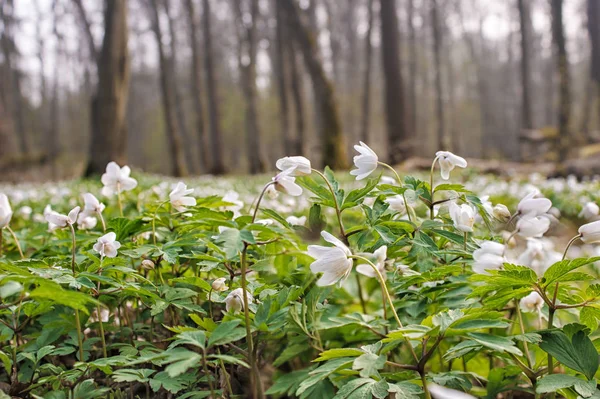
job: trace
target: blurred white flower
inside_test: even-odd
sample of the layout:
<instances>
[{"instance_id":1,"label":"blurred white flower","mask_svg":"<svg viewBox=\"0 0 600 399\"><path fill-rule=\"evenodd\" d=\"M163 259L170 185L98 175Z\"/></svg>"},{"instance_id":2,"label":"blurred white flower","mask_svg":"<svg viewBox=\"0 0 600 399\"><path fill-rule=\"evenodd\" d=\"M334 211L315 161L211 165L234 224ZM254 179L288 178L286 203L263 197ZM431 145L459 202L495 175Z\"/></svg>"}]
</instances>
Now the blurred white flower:
<instances>
[{"instance_id":1,"label":"blurred white flower","mask_svg":"<svg viewBox=\"0 0 600 399\"><path fill-rule=\"evenodd\" d=\"M495 205L492 211L492 215L498 220L503 223L505 223L509 221L511 217L511 214L508 208L503 204L499 204Z\"/></svg>"},{"instance_id":2,"label":"blurred white flower","mask_svg":"<svg viewBox=\"0 0 600 399\"><path fill-rule=\"evenodd\" d=\"M463 232L473 232L473 227L475 220L475 215L476 213L473 207L467 204L458 205L452 201L449 206L449 212L454 224L455 228Z\"/></svg>"},{"instance_id":3,"label":"blurred white flower","mask_svg":"<svg viewBox=\"0 0 600 399\"><path fill-rule=\"evenodd\" d=\"M295 183L295 177L291 176L294 170L295 169L291 168L283 171L278 174L272 179L276 190L293 196L300 196L302 193L302 188Z\"/></svg>"},{"instance_id":4,"label":"blurred white flower","mask_svg":"<svg viewBox=\"0 0 600 399\"><path fill-rule=\"evenodd\" d=\"M581 241L587 244L595 243L600 242L600 221L596 221L594 222L588 223L581 226L578 231L581 236Z\"/></svg>"},{"instance_id":5,"label":"blurred white flower","mask_svg":"<svg viewBox=\"0 0 600 399\"><path fill-rule=\"evenodd\" d=\"M256 224L260 224L265 226L269 226L274 224L274 220L272 219L269 218L265 219L260 219L255 221Z\"/></svg>"},{"instance_id":6,"label":"blurred white flower","mask_svg":"<svg viewBox=\"0 0 600 399\"><path fill-rule=\"evenodd\" d=\"M467 166L467 161L463 158L452 153L448 151L439 151L435 153L438 159L440 167L442 180L443 179L448 181L450 173L455 167L466 168Z\"/></svg>"},{"instance_id":7,"label":"blurred white flower","mask_svg":"<svg viewBox=\"0 0 600 399\"><path fill-rule=\"evenodd\" d=\"M534 191L529 194L522 199L519 203L517 207L518 214L522 216L539 216L547 213L552 206L551 202L548 198L541 197L539 191Z\"/></svg>"},{"instance_id":8,"label":"blurred white flower","mask_svg":"<svg viewBox=\"0 0 600 399\"><path fill-rule=\"evenodd\" d=\"M244 204L243 202L239 200L239 193L238 193L234 191L229 191L222 197L223 201L231 204L233 205L226 206L224 209L229 210L234 212L234 216L238 216L239 215L239 211L243 208Z\"/></svg>"},{"instance_id":9,"label":"blurred white flower","mask_svg":"<svg viewBox=\"0 0 600 399\"><path fill-rule=\"evenodd\" d=\"M11 220L13 213L10 203L6 194L2 193L0 196L0 230L8 226Z\"/></svg>"},{"instance_id":10,"label":"blurred white flower","mask_svg":"<svg viewBox=\"0 0 600 399\"><path fill-rule=\"evenodd\" d=\"M133 178L130 177L131 169L127 166L120 167L116 162L110 162L106 168L106 172L102 175L101 180L104 186L101 193L106 196L111 196L117 193L134 189L137 185L137 181Z\"/></svg>"},{"instance_id":11,"label":"blurred white flower","mask_svg":"<svg viewBox=\"0 0 600 399\"><path fill-rule=\"evenodd\" d=\"M350 249L338 239L326 231L322 231L321 235L324 240L334 245L334 247L328 247L317 245L308 245L308 255L316 259L310 266L311 272L316 273L323 272L323 274L317 282L317 286L324 286L331 285L339 281L343 282L348 276L352 269L353 261L348 257L352 255Z\"/></svg>"},{"instance_id":12,"label":"blurred white flower","mask_svg":"<svg viewBox=\"0 0 600 399\"><path fill-rule=\"evenodd\" d=\"M378 157L376 153L364 143L361 140L360 145L354 145L354 149L360 154L353 157L353 162L357 169L350 171L350 175L356 176L356 180L361 180L369 176L372 172L376 170L378 166Z\"/></svg>"},{"instance_id":13,"label":"blurred white flower","mask_svg":"<svg viewBox=\"0 0 600 399\"><path fill-rule=\"evenodd\" d=\"M152 260L148 259L146 259L142 261L141 264L142 269L147 270L152 270L155 268L155 264Z\"/></svg>"},{"instance_id":14,"label":"blurred white flower","mask_svg":"<svg viewBox=\"0 0 600 399\"><path fill-rule=\"evenodd\" d=\"M121 246L120 242L116 241L116 233L112 232L109 232L98 239L97 243L93 245L93 249L101 255L109 258L113 258L117 256L117 251Z\"/></svg>"},{"instance_id":15,"label":"blurred white flower","mask_svg":"<svg viewBox=\"0 0 600 399\"><path fill-rule=\"evenodd\" d=\"M478 399L474 396L461 391L449 388L436 384L432 383L428 383L427 386L430 393L433 399Z\"/></svg>"},{"instance_id":16,"label":"blurred white flower","mask_svg":"<svg viewBox=\"0 0 600 399\"><path fill-rule=\"evenodd\" d=\"M542 298L537 292L534 291L521 299L520 303L520 307L522 311L527 312L540 312L544 304L544 300Z\"/></svg>"},{"instance_id":17,"label":"blurred white flower","mask_svg":"<svg viewBox=\"0 0 600 399\"><path fill-rule=\"evenodd\" d=\"M88 216L83 212L81 213L80 213L77 219L78 228L82 230L90 230L94 228L97 224L97 218L93 216Z\"/></svg>"},{"instance_id":18,"label":"blurred white flower","mask_svg":"<svg viewBox=\"0 0 600 399\"><path fill-rule=\"evenodd\" d=\"M539 238L543 236L548 230L550 226L550 221L548 218L541 216L536 216L534 217L529 214L522 218L518 221L516 226L517 230L517 234L523 237L528 238Z\"/></svg>"},{"instance_id":19,"label":"blurred white flower","mask_svg":"<svg viewBox=\"0 0 600 399\"><path fill-rule=\"evenodd\" d=\"M392 196L385 199L385 202L389 204L389 208L393 210L402 214L406 212L406 205L402 196L403 195L394 195L396 196Z\"/></svg>"},{"instance_id":20,"label":"blurred white flower","mask_svg":"<svg viewBox=\"0 0 600 399\"><path fill-rule=\"evenodd\" d=\"M583 207L581 211L578 216L578 217L583 218L587 220L591 220L595 218L599 215L600 211L600 207L594 202L587 202Z\"/></svg>"},{"instance_id":21,"label":"blurred white flower","mask_svg":"<svg viewBox=\"0 0 600 399\"><path fill-rule=\"evenodd\" d=\"M32 208L29 206L21 206L23 207L19 208L18 212L21 217L25 219L29 219L31 216L33 212Z\"/></svg>"},{"instance_id":22,"label":"blurred white flower","mask_svg":"<svg viewBox=\"0 0 600 399\"><path fill-rule=\"evenodd\" d=\"M228 288L226 283L226 279L223 277L215 279L212 283L211 286L214 291L221 292L226 291Z\"/></svg>"},{"instance_id":23,"label":"blurred white flower","mask_svg":"<svg viewBox=\"0 0 600 399\"><path fill-rule=\"evenodd\" d=\"M101 214L105 208L105 205L100 202L93 194L89 193L85 193L83 196L84 201L84 205L83 212L88 215L97 214Z\"/></svg>"},{"instance_id":24,"label":"blurred white flower","mask_svg":"<svg viewBox=\"0 0 600 399\"><path fill-rule=\"evenodd\" d=\"M307 220L306 216L297 217L292 215L286 218L286 220L290 225L295 226L304 226Z\"/></svg>"},{"instance_id":25,"label":"blurred white flower","mask_svg":"<svg viewBox=\"0 0 600 399\"><path fill-rule=\"evenodd\" d=\"M294 169L291 175L295 177L302 176L310 175L312 171L311 166L311 162L306 158L302 156L293 156L281 158L276 161L276 166L279 170L283 171L292 168Z\"/></svg>"},{"instance_id":26,"label":"blurred white flower","mask_svg":"<svg viewBox=\"0 0 600 399\"><path fill-rule=\"evenodd\" d=\"M375 261L373 262L376 266L382 277L386 278L385 269L385 263L387 256L387 246L384 245L376 250L373 254ZM356 271L368 277L377 278L377 273L373 270L372 266L365 264L361 264L356 267Z\"/></svg>"},{"instance_id":27,"label":"blurred white flower","mask_svg":"<svg viewBox=\"0 0 600 399\"><path fill-rule=\"evenodd\" d=\"M243 292L244 292L242 288L237 288L229 293L225 299L226 308L227 312L232 311L236 313L244 309ZM250 293L246 291L246 297L248 304L253 303L253 297Z\"/></svg>"},{"instance_id":28,"label":"blurred white flower","mask_svg":"<svg viewBox=\"0 0 600 399\"><path fill-rule=\"evenodd\" d=\"M74 225L77 221L80 210L79 205L70 211L68 215L60 214L54 211L49 212L46 216L46 220L57 227L62 228L68 225ZM52 226L49 227L52 228Z\"/></svg>"},{"instance_id":29,"label":"blurred white flower","mask_svg":"<svg viewBox=\"0 0 600 399\"><path fill-rule=\"evenodd\" d=\"M273 185L269 185L266 190L265 194L268 198L273 200L276 199L279 195L278 191L277 191Z\"/></svg>"},{"instance_id":30,"label":"blurred white flower","mask_svg":"<svg viewBox=\"0 0 600 399\"><path fill-rule=\"evenodd\" d=\"M169 195L170 202L173 207L179 212L183 212L190 206L196 206L196 198L187 195L194 193L194 189L187 189L187 185L182 182L178 182L176 186Z\"/></svg>"},{"instance_id":31,"label":"blurred white flower","mask_svg":"<svg viewBox=\"0 0 600 399\"><path fill-rule=\"evenodd\" d=\"M485 274L487 270L493 270L500 269L506 261L504 254L506 249L505 245L492 241L485 241L480 244L480 247L473 252L473 258L474 262L472 268L475 273L481 274Z\"/></svg>"}]
</instances>

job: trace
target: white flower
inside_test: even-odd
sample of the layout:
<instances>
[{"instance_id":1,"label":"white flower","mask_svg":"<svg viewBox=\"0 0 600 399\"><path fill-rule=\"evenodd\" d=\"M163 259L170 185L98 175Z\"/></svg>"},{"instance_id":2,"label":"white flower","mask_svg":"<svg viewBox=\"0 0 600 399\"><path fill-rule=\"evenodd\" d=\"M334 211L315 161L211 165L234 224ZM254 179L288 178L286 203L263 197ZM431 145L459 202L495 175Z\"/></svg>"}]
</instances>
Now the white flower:
<instances>
[{"instance_id":1,"label":"white flower","mask_svg":"<svg viewBox=\"0 0 600 399\"><path fill-rule=\"evenodd\" d=\"M427 386L430 393L433 399L476 399L476 397L461 391L449 388L436 384L432 383L428 383Z\"/></svg>"},{"instance_id":2,"label":"white flower","mask_svg":"<svg viewBox=\"0 0 600 399\"><path fill-rule=\"evenodd\" d=\"M517 210L520 215L524 215L539 216L544 214L548 212L552 205L551 201L547 198L539 197L540 194L539 191L534 191L523 198L519 203L517 207Z\"/></svg>"},{"instance_id":3,"label":"white flower","mask_svg":"<svg viewBox=\"0 0 600 399\"><path fill-rule=\"evenodd\" d=\"M90 230L94 228L96 226L97 222L97 218L92 216L87 216L87 214L83 212L81 213L80 213L77 219L78 228L84 230Z\"/></svg>"},{"instance_id":4,"label":"white flower","mask_svg":"<svg viewBox=\"0 0 600 399\"><path fill-rule=\"evenodd\" d=\"M265 195L269 198L273 200L277 198L279 195L279 194L273 185L269 185L266 190Z\"/></svg>"},{"instance_id":5,"label":"white flower","mask_svg":"<svg viewBox=\"0 0 600 399\"><path fill-rule=\"evenodd\" d=\"M481 274L485 274L487 270L491 270L500 269L506 261L504 255L505 249L505 245L491 241L485 241L480 244L480 247L473 252L473 256L474 262L472 268L475 273Z\"/></svg>"},{"instance_id":6,"label":"white flower","mask_svg":"<svg viewBox=\"0 0 600 399\"><path fill-rule=\"evenodd\" d=\"M99 238L96 244L94 244L93 249L101 255L109 258L113 258L117 256L117 251L121 246L120 242L116 241L116 233L110 232Z\"/></svg>"},{"instance_id":7,"label":"white flower","mask_svg":"<svg viewBox=\"0 0 600 399\"><path fill-rule=\"evenodd\" d=\"M449 206L449 212L454 224L455 228L463 232L473 232L473 227L475 220L475 211L473 207L467 204L463 204L460 206L453 202Z\"/></svg>"},{"instance_id":8,"label":"white flower","mask_svg":"<svg viewBox=\"0 0 600 399\"><path fill-rule=\"evenodd\" d=\"M269 218L265 219L260 219L255 221L256 224L259 224L265 226L269 226L274 224L274 220Z\"/></svg>"},{"instance_id":9,"label":"white flower","mask_svg":"<svg viewBox=\"0 0 600 399\"><path fill-rule=\"evenodd\" d=\"M288 169L293 168L294 170L291 175L295 177L302 176L310 175L312 171L311 164L310 160L302 156L293 156L281 158L276 161L276 166L279 170L283 171Z\"/></svg>"},{"instance_id":10,"label":"white flower","mask_svg":"<svg viewBox=\"0 0 600 399\"><path fill-rule=\"evenodd\" d=\"M587 244L595 243L600 242L600 221L595 221L581 226L578 231L581 236L581 241Z\"/></svg>"},{"instance_id":11,"label":"white flower","mask_svg":"<svg viewBox=\"0 0 600 399\"><path fill-rule=\"evenodd\" d=\"M587 202L578 216L587 220L589 220L593 219L599 215L600 211L600 207L594 202Z\"/></svg>"},{"instance_id":12,"label":"white flower","mask_svg":"<svg viewBox=\"0 0 600 399\"><path fill-rule=\"evenodd\" d=\"M540 312L544 304L544 300L542 298L537 292L533 291L528 295L521 299L520 304L521 310L525 312L536 312L534 311Z\"/></svg>"},{"instance_id":13,"label":"white flower","mask_svg":"<svg viewBox=\"0 0 600 399\"><path fill-rule=\"evenodd\" d=\"M83 195L84 200L84 204L83 213L88 215L97 214L101 214L105 208L105 205L101 203L92 193L87 193Z\"/></svg>"},{"instance_id":14,"label":"white flower","mask_svg":"<svg viewBox=\"0 0 600 399\"><path fill-rule=\"evenodd\" d=\"M290 225L295 226L301 226L305 225L307 219L306 216L297 217L292 215L286 218L286 220Z\"/></svg>"},{"instance_id":15,"label":"white flower","mask_svg":"<svg viewBox=\"0 0 600 399\"><path fill-rule=\"evenodd\" d=\"M275 189L280 192L286 193L293 196L298 196L302 194L302 188L295 183L295 177L291 174L294 172L294 168L290 168L283 171L278 174L272 179L274 183Z\"/></svg>"},{"instance_id":16,"label":"white flower","mask_svg":"<svg viewBox=\"0 0 600 399\"><path fill-rule=\"evenodd\" d=\"M449 179L450 172L456 167L464 168L467 167L467 161L463 158L452 153L448 151L439 151L435 153L437 158L438 158L441 172L442 179L447 180Z\"/></svg>"},{"instance_id":17,"label":"white flower","mask_svg":"<svg viewBox=\"0 0 600 399\"><path fill-rule=\"evenodd\" d=\"M406 212L406 205L402 196L403 195L394 195L396 196L392 196L385 199L385 202L389 204L389 208L393 210L402 214Z\"/></svg>"},{"instance_id":18,"label":"white flower","mask_svg":"<svg viewBox=\"0 0 600 399\"><path fill-rule=\"evenodd\" d=\"M155 264L152 260L148 259L146 259L142 261L141 264L142 269L147 270L152 270L155 268Z\"/></svg>"},{"instance_id":19,"label":"white flower","mask_svg":"<svg viewBox=\"0 0 600 399\"><path fill-rule=\"evenodd\" d=\"M534 239L532 238L527 240L527 248L517 259L517 264L527 266L534 270L538 275L542 275L550 266L561 259L561 254L553 250L553 245L547 240Z\"/></svg>"},{"instance_id":20,"label":"white flower","mask_svg":"<svg viewBox=\"0 0 600 399\"><path fill-rule=\"evenodd\" d=\"M308 255L316 259L309 267L313 273L323 272L323 274L317 282L317 286L324 286L331 285L341 280L343 282L348 276L352 269L353 261L349 257L351 253L350 249L343 243L328 232L324 231L320 234L326 241L334 245L334 247L328 247L317 245L312 245L308 246Z\"/></svg>"},{"instance_id":21,"label":"white flower","mask_svg":"<svg viewBox=\"0 0 600 399\"><path fill-rule=\"evenodd\" d=\"M129 176L131 172L130 168L127 166L120 167L116 162L110 162L106 168L106 172L102 175L101 180L104 186L101 193L106 196L114 195L115 193L132 190L137 186L137 181Z\"/></svg>"},{"instance_id":22,"label":"white flower","mask_svg":"<svg viewBox=\"0 0 600 399\"><path fill-rule=\"evenodd\" d=\"M196 198L188 196L188 194L194 193L194 189L187 189L187 185L182 182L178 182L176 186L169 195L171 205L179 212L183 212L187 209L186 207L192 206L196 206Z\"/></svg>"},{"instance_id":23,"label":"white flower","mask_svg":"<svg viewBox=\"0 0 600 399\"><path fill-rule=\"evenodd\" d=\"M215 279L212 283L211 286L213 290L219 292L226 291L227 289L226 279L223 277Z\"/></svg>"},{"instance_id":24,"label":"white flower","mask_svg":"<svg viewBox=\"0 0 600 399\"><path fill-rule=\"evenodd\" d=\"M385 278L385 263L387 256L387 246L382 246L376 250L373 254L375 258L375 262L373 262L376 266L381 275ZM373 270L372 266L365 264L361 264L356 267L357 272L369 277L374 278L378 278L377 273Z\"/></svg>"},{"instance_id":25,"label":"white flower","mask_svg":"<svg viewBox=\"0 0 600 399\"><path fill-rule=\"evenodd\" d=\"M8 226L11 220L13 213L12 209L9 202L8 197L3 192L0 196L0 230Z\"/></svg>"},{"instance_id":26,"label":"white flower","mask_svg":"<svg viewBox=\"0 0 600 399\"><path fill-rule=\"evenodd\" d=\"M237 192L233 191L228 191L222 199L225 202L232 204L233 205L226 206L225 209L228 210L233 211L235 216L239 215L239 211L243 208L244 204L243 202L239 200L239 195Z\"/></svg>"},{"instance_id":27,"label":"white flower","mask_svg":"<svg viewBox=\"0 0 600 399\"><path fill-rule=\"evenodd\" d=\"M528 238L539 238L543 236L548 230L550 226L550 221L548 218L541 216L536 216L534 217L529 214L518 221L516 226L518 234L523 237Z\"/></svg>"},{"instance_id":28,"label":"white flower","mask_svg":"<svg viewBox=\"0 0 600 399\"><path fill-rule=\"evenodd\" d=\"M503 204L498 204L496 205L495 205L492 211L492 215L498 220L501 222L506 223L511 218L511 214L508 208Z\"/></svg>"},{"instance_id":29,"label":"white flower","mask_svg":"<svg viewBox=\"0 0 600 399\"><path fill-rule=\"evenodd\" d=\"M227 312L231 311L238 312L244 309L243 292L243 288L237 288L229 293L225 299L226 308ZM253 297L250 293L246 291L246 297L248 304L253 303Z\"/></svg>"},{"instance_id":30,"label":"white flower","mask_svg":"<svg viewBox=\"0 0 600 399\"><path fill-rule=\"evenodd\" d=\"M46 220L51 224L50 227L51 228L54 226L61 228L65 227L68 225L74 225L77 221L80 210L79 205L70 211L68 215L60 214L54 211L49 212L46 216Z\"/></svg>"},{"instance_id":31,"label":"white flower","mask_svg":"<svg viewBox=\"0 0 600 399\"><path fill-rule=\"evenodd\" d=\"M25 219L29 219L31 216L33 212L32 208L29 206L22 206L18 211L19 215Z\"/></svg>"},{"instance_id":32,"label":"white flower","mask_svg":"<svg viewBox=\"0 0 600 399\"><path fill-rule=\"evenodd\" d=\"M351 175L356 176L356 180L361 180L365 178L375 171L378 165L378 157L376 153L364 143L361 140L360 145L354 145L354 149L361 154L354 156L353 161L357 169L352 170L350 173Z\"/></svg>"}]
</instances>

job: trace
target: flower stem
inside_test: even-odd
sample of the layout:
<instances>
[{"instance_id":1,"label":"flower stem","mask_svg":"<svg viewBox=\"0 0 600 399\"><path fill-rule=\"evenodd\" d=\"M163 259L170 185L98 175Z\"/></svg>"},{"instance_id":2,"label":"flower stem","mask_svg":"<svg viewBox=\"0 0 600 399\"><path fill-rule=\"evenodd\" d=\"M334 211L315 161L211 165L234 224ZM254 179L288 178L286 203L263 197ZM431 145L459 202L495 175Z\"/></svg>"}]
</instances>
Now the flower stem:
<instances>
[{"instance_id":1,"label":"flower stem","mask_svg":"<svg viewBox=\"0 0 600 399\"><path fill-rule=\"evenodd\" d=\"M96 309L98 316L100 334L102 346L103 353L103 357L106 358L108 357L107 354L105 335L102 318L100 305L97 305L97 309Z\"/></svg>"},{"instance_id":2,"label":"flower stem","mask_svg":"<svg viewBox=\"0 0 600 399\"><path fill-rule=\"evenodd\" d=\"M249 310L248 305L246 276L247 270L246 257L248 244L244 242L244 248L241 254L241 280L242 296L244 312L247 345L248 347L248 359L250 366L250 377L252 397L256 399L258 397L256 389L257 388L257 384L256 380L257 376L254 355L254 344L251 330Z\"/></svg>"},{"instance_id":3,"label":"flower stem","mask_svg":"<svg viewBox=\"0 0 600 399\"><path fill-rule=\"evenodd\" d=\"M525 331L523 321L522 314L520 308L520 300L515 300L516 306L516 311L518 319L520 330L522 335L525 335ZM528 367L531 369L532 365L532 362L531 355L528 348L528 344L526 340L523 340L524 348Z\"/></svg>"},{"instance_id":4,"label":"flower stem","mask_svg":"<svg viewBox=\"0 0 600 399\"><path fill-rule=\"evenodd\" d=\"M101 222L103 228L103 232L106 232L106 226L105 221L102 215L102 213L97 211L97 213Z\"/></svg>"},{"instance_id":5,"label":"flower stem","mask_svg":"<svg viewBox=\"0 0 600 399\"><path fill-rule=\"evenodd\" d=\"M156 231L155 222L158 212L162 206L168 202L169 201L162 201L155 210L153 215L152 222L153 242L155 246L157 244L156 235Z\"/></svg>"},{"instance_id":6,"label":"flower stem","mask_svg":"<svg viewBox=\"0 0 600 399\"><path fill-rule=\"evenodd\" d=\"M358 293L359 298L362 310L365 315L367 313L366 304L364 299L363 292L360 280L359 274L357 272L355 275Z\"/></svg>"},{"instance_id":7,"label":"flower stem","mask_svg":"<svg viewBox=\"0 0 600 399\"><path fill-rule=\"evenodd\" d=\"M72 254L71 265L73 276L74 278L75 276L75 268L76 264L75 260L76 252L76 238L75 231L73 225L74 224L68 223L69 226L71 231L72 241Z\"/></svg>"},{"instance_id":8,"label":"flower stem","mask_svg":"<svg viewBox=\"0 0 600 399\"><path fill-rule=\"evenodd\" d=\"M256 204L252 217L252 223L254 223L256 219L259 207L262 200L269 186L275 184L274 182L270 182L265 185L258 198L256 202Z\"/></svg>"},{"instance_id":9,"label":"flower stem","mask_svg":"<svg viewBox=\"0 0 600 399\"><path fill-rule=\"evenodd\" d=\"M568 243L564 251L562 258L562 260L565 260L567 253L570 248L574 242L580 238L581 238L581 234L579 234L572 238Z\"/></svg>"},{"instance_id":10,"label":"flower stem","mask_svg":"<svg viewBox=\"0 0 600 399\"><path fill-rule=\"evenodd\" d=\"M312 171L319 175L323 179L327 185L331 193L337 216L339 225L340 233L344 240L347 241L347 236L345 230L343 226L341 212L334 190L331 184L325 175L321 172L313 168Z\"/></svg>"},{"instance_id":11,"label":"flower stem","mask_svg":"<svg viewBox=\"0 0 600 399\"><path fill-rule=\"evenodd\" d=\"M10 226L6 226L7 230L9 231L12 236L14 240L18 250L21 257L21 259L25 259L25 257L23 253L18 239L16 235L12 229L11 230Z\"/></svg>"},{"instance_id":12,"label":"flower stem","mask_svg":"<svg viewBox=\"0 0 600 399\"><path fill-rule=\"evenodd\" d=\"M391 170L395 176L400 186L403 187L403 183L399 175L393 167L383 162L378 162L378 164ZM405 205L408 218L409 221L412 222L412 218L409 205L406 199L405 192L402 192L402 196Z\"/></svg>"},{"instance_id":13,"label":"flower stem","mask_svg":"<svg viewBox=\"0 0 600 399\"><path fill-rule=\"evenodd\" d=\"M2 230L4 229L0 229L0 256L2 255L3 247L3 237Z\"/></svg>"},{"instance_id":14,"label":"flower stem","mask_svg":"<svg viewBox=\"0 0 600 399\"><path fill-rule=\"evenodd\" d=\"M75 319L76 325L77 335L79 350L79 356L81 362L85 361L84 357L83 344L81 325L79 313L79 309L75 309Z\"/></svg>"},{"instance_id":15,"label":"flower stem","mask_svg":"<svg viewBox=\"0 0 600 399\"><path fill-rule=\"evenodd\" d=\"M431 194L430 199L431 203L429 209L430 207L430 219L433 220L434 218L434 210L433 206L434 200L433 176L434 170L435 165L439 158L440 157L436 157L432 163L431 169L430 172L430 190Z\"/></svg>"},{"instance_id":16,"label":"flower stem","mask_svg":"<svg viewBox=\"0 0 600 399\"><path fill-rule=\"evenodd\" d=\"M203 349L202 364L204 372L205 376L206 375L209 386L209 387L211 394L211 398L215 398L217 397L215 394L214 387L212 381L212 376L209 372L207 365L206 356L207 356L206 349Z\"/></svg>"}]
</instances>

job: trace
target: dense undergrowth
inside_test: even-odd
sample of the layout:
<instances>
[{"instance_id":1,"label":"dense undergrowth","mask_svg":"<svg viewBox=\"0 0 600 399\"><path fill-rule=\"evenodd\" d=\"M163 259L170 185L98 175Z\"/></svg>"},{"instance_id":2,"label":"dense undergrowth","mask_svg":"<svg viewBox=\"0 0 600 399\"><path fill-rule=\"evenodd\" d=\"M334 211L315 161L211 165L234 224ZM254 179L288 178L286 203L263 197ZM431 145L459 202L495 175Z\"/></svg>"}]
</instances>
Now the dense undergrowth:
<instances>
[{"instance_id":1,"label":"dense undergrowth","mask_svg":"<svg viewBox=\"0 0 600 399\"><path fill-rule=\"evenodd\" d=\"M437 154L430 176L399 176L365 146L357 146L361 154L355 161L359 182L330 170L316 171L304 157L279 160L280 172L272 179L203 179L177 184L147 176L129 177L129 170L111 163L101 181L86 181L38 186L4 186L0 198L0 397L41 398L231 398L235 397L364 398L504 398L537 397L600 398L597 387L600 299L595 241L600 241L596 182L530 178L508 181L451 169L467 166L463 159L447 152Z\"/></svg>"}]
</instances>

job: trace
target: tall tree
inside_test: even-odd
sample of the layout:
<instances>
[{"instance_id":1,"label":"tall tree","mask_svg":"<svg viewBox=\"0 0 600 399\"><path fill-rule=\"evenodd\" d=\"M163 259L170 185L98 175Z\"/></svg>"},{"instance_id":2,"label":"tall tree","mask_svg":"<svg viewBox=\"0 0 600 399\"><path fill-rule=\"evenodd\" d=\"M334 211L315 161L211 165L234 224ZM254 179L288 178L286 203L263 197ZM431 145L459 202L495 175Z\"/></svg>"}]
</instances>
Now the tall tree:
<instances>
[{"instance_id":1,"label":"tall tree","mask_svg":"<svg viewBox=\"0 0 600 399\"><path fill-rule=\"evenodd\" d=\"M592 80L596 88L598 109L598 117L600 122L600 2L593 0L587 0L587 25L591 48L591 67L590 71Z\"/></svg>"},{"instance_id":2,"label":"tall tree","mask_svg":"<svg viewBox=\"0 0 600 399\"><path fill-rule=\"evenodd\" d=\"M560 162L565 161L568 155L569 143L570 94L569 71L569 67L566 46L566 42L563 23L563 0L550 0L551 4L552 24L552 36L556 60L556 68L559 78L559 140L558 157Z\"/></svg>"},{"instance_id":3,"label":"tall tree","mask_svg":"<svg viewBox=\"0 0 600 399\"><path fill-rule=\"evenodd\" d=\"M257 174L265 171L265 164L262 152L261 137L258 121L257 102L256 73L257 39L257 26L259 15L259 11L258 0L249 0L249 13L251 21L245 26L242 7L244 3L240 0L234 0L232 4L236 18L238 30L238 65L240 72L240 79L245 100L246 147L250 174ZM243 61L247 58L247 62Z\"/></svg>"},{"instance_id":4,"label":"tall tree","mask_svg":"<svg viewBox=\"0 0 600 399\"><path fill-rule=\"evenodd\" d=\"M164 117L168 142L169 143L172 166L171 172L176 176L187 176L188 170L180 132L177 125L174 106L174 96L168 61L166 57L164 49L162 32L160 24L159 0L148 0L148 10L150 14L152 30L154 34L157 45L159 62L159 75Z\"/></svg>"},{"instance_id":5,"label":"tall tree","mask_svg":"<svg viewBox=\"0 0 600 399\"><path fill-rule=\"evenodd\" d=\"M523 0L517 0L519 14L521 38L520 42L521 46L521 83L522 107L521 112L522 120L522 124L521 128L528 130L534 127L531 105L531 86L530 49L532 26L530 12L530 2Z\"/></svg>"},{"instance_id":6,"label":"tall tree","mask_svg":"<svg viewBox=\"0 0 600 399\"><path fill-rule=\"evenodd\" d=\"M365 50L363 76L362 112L360 136L361 140L365 142L369 142L369 126L371 102L371 91L372 47L372 32L374 16L374 0L368 0L368 11L367 30L365 36Z\"/></svg>"},{"instance_id":7,"label":"tall tree","mask_svg":"<svg viewBox=\"0 0 600 399\"><path fill-rule=\"evenodd\" d=\"M294 35L294 39L302 54L306 68L310 76L320 117L319 131L322 142L322 163L326 164L335 169L344 169L347 165L345 146L336 102L334 89L327 77L318 53L316 42L314 37L302 21L300 15L300 11L294 0L279 0L289 22L290 30Z\"/></svg>"},{"instance_id":8,"label":"tall tree","mask_svg":"<svg viewBox=\"0 0 600 399\"><path fill-rule=\"evenodd\" d=\"M86 175L102 173L109 162L114 161L124 164L126 153L126 131L125 114L128 97L129 67L127 12L127 0L105 0L104 7L104 36L100 53L96 50L90 24L80 0L73 0L79 10L88 41L90 56L95 60L98 77L96 88L92 98L91 115L91 126L92 136L90 144L88 165L86 171Z\"/></svg>"},{"instance_id":9,"label":"tall tree","mask_svg":"<svg viewBox=\"0 0 600 399\"><path fill-rule=\"evenodd\" d=\"M287 33L285 27L285 22L281 8L278 0L273 0L272 5L275 11L275 19L276 23L275 32L275 48L273 52L274 64L274 73L277 84L277 92L279 103L279 117L281 134L283 135L283 148L285 154L292 154L294 151L293 141L290 128L290 121L288 95L288 82L287 54L288 50L286 46Z\"/></svg>"},{"instance_id":10,"label":"tall tree","mask_svg":"<svg viewBox=\"0 0 600 399\"><path fill-rule=\"evenodd\" d=\"M218 93L217 78L214 70L213 59L214 55L212 45L211 18L210 4L210 0L203 0L203 7L202 14L204 42L204 57L205 73L208 101L208 110L211 144L212 163L210 171L214 174L222 174L226 171L224 163L221 137Z\"/></svg>"},{"instance_id":11,"label":"tall tree","mask_svg":"<svg viewBox=\"0 0 600 399\"><path fill-rule=\"evenodd\" d=\"M210 152L208 138L206 133L204 111L202 97L202 71L199 44L198 35L198 28L196 20L196 16L194 0L185 0L186 11L186 15L188 19L188 30L192 56L191 75L191 84L190 88L193 100L196 132L199 149L198 153L201 159L201 163L204 171L208 171L210 167Z\"/></svg>"},{"instance_id":12,"label":"tall tree","mask_svg":"<svg viewBox=\"0 0 600 399\"><path fill-rule=\"evenodd\" d=\"M430 7L430 13L432 32L432 37L434 64L434 69L436 97L437 129L437 145L441 150L448 147L445 135L444 106L444 97L442 81L441 54L442 40L439 17L438 18L439 6L437 0L431 0Z\"/></svg>"},{"instance_id":13,"label":"tall tree","mask_svg":"<svg viewBox=\"0 0 600 399\"><path fill-rule=\"evenodd\" d=\"M408 0L407 21L408 19L408 35L409 57L408 64L409 74L409 95L410 113L409 117L410 123L409 133L411 137L415 136L418 129L417 121L418 117L417 94L417 54L416 31L414 20L415 10L414 0Z\"/></svg>"},{"instance_id":14,"label":"tall tree","mask_svg":"<svg viewBox=\"0 0 600 399\"><path fill-rule=\"evenodd\" d=\"M391 163L397 163L405 159L410 153L411 144L408 140L408 131L406 123L406 113L403 83L400 67L400 48L397 13L395 0L380 0L380 9L381 41L382 62L385 85L385 99L386 125L388 137L388 158Z\"/></svg>"},{"instance_id":15,"label":"tall tree","mask_svg":"<svg viewBox=\"0 0 600 399\"><path fill-rule=\"evenodd\" d=\"M303 92L303 77L299 64L298 57L296 53L297 44L289 37L290 35L289 30L286 37L288 41L289 51L286 52L289 66L290 66L290 82L292 97L294 108L295 125L294 150L293 152L298 155L304 155L306 151L305 146L305 119Z\"/></svg>"}]
</instances>

